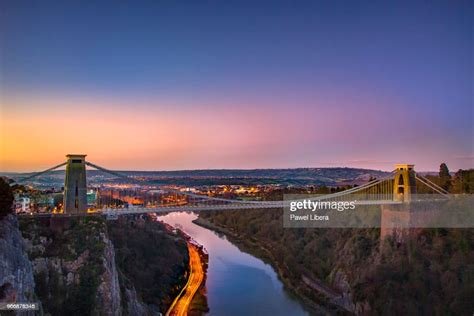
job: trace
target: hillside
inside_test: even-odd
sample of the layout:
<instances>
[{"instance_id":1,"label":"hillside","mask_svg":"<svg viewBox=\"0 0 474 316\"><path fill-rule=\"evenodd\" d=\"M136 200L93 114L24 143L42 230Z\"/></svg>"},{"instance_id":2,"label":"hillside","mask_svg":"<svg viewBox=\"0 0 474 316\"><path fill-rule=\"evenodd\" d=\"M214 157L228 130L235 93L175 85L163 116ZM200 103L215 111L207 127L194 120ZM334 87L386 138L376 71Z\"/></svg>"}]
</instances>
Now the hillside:
<instances>
[{"instance_id":1,"label":"hillside","mask_svg":"<svg viewBox=\"0 0 474 316\"><path fill-rule=\"evenodd\" d=\"M371 177L381 178L389 173L377 170L353 168L295 168L293 169L222 169L167 171L122 171L123 174L130 176L144 177L156 184L187 185L187 186L208 185L238 184L247 185L270 184L295 185L335 185L358 184L366 182ZM36 185L48 187L54 186L59 187L63 186L64 178L64 171L54 171L35 180ZM97 170L88 170L88 180L91 184L98 183L105 181L113 181L114 177ZM5 174L14 179L19 179L30 174L10 174Z\"/></svg>"}]
</instances>

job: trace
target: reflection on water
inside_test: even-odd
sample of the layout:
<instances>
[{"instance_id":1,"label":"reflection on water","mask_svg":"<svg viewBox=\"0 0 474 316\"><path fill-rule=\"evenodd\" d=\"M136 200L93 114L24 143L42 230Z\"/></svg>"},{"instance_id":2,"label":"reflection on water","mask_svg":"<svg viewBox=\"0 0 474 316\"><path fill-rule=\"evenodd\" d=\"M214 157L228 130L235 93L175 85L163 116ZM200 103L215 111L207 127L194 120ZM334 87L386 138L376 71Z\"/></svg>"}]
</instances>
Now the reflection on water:
<instances>
[{"instance_id":1,"label":"reflection on water","mask_svg":"<svg viewBox=\"0 0 474 316\"><path fill-rule=\"evenodd\" d=\"M160 216L159 219L173 226L177 226L205 247L209 254L209 264L206 284L208 303L210 310L209 315L307 315L299 303L288 296L272 267L261 260L241 251L223 236L219 236L210 230L201 227L191 222L198 217L193 213L175 212L164 216Z\"/></svg>"}]
</instances>

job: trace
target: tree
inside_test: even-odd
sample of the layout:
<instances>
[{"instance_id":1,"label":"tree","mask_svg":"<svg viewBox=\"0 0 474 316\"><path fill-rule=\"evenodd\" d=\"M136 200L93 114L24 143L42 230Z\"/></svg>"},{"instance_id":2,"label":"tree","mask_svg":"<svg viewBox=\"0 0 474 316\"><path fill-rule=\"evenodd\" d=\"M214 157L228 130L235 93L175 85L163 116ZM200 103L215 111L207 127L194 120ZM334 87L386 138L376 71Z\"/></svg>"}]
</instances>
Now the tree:
<instances>
[{"instance_id":1,"label":"tree","mask_svg":"<svg viewBox=\"0 0 474 316\"><path fill-rule=\"evenodd\" d=\"M0 219L4 217L8 214L12 212L12 205L14 198L12 190L8 182L6 182L4 178L0 178Z\"/></svg>"},{"instance_id":2,"label":"tree","mask_svg":"<svg viewBox=\"0 0 474 316\"><path fill-rule=\"evenodd\" d=\"M440 166L439 176L440 178L440 183L443 188L448 191L450 190L451 184L451 176L449 172L449 170L446 164L444 163L443 162Z\"/></svg>"},{"instance_id":3,"label":"tree","mask_svg":"<svg viewBox=\"0 0 474 316\"><path fill-rule=\"evenodd\" d=\"M453 180L452 181L453 192L456 193L470 193L470 194L474 193L474 169L465 170L459 169L459 170L455 175Z\"/></svg>"}]
</instances>

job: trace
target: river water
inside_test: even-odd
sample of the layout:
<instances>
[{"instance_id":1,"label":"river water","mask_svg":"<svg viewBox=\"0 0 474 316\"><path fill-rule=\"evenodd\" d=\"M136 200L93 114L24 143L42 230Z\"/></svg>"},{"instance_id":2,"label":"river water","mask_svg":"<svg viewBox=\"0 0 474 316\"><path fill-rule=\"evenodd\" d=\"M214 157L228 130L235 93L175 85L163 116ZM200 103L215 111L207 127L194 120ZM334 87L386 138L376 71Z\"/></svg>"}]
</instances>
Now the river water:
<instances>
[{"instance_id":1,"label":"river water","mask_svg":"<svg viewBox=\"0 0 474 316\"><path fill-rule=\"evenodd\" d=\"M210 230L197 225L191 222L198 217L195 213L175 212L163 216L159 216L158 219L181 229L202 245L209 252L209 262L206 285L208 304L210 310L209 315L273 315L308 315L299 302L292 298L286 293L273 268L259 259L247 253L241 251L224 236L222 237Z\"/></svg>"}]
</instances>

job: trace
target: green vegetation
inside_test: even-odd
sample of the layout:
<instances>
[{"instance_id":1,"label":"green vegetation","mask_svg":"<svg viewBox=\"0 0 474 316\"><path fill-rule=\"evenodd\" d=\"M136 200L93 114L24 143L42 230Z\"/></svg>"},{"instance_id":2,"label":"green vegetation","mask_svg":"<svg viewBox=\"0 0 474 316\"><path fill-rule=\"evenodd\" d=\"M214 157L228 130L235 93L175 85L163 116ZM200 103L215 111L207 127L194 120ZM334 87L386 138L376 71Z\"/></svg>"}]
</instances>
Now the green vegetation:
<instances>
[{"instance_id":1,"label":"green vegetation","mask_svg":"<svg viewBox=\"0 0 474 316\"><path fill-rule=\"evenodd\" d=\"M157 306L160 311L165 312L186 282L186 276L189 260L186 243L182 238L167 231L162 223L152 221L147 217L121 217L117 220L108 222L109 235L114 245L116 255L115 260L118 267L122 293L122 301L125 297L125 290L134 287L138 295L145 304Z\"/></svg>"},{"instance_id":2,"label":"green vegetation","mask_svg":"<svg viewBox=\"0 0 474 316\"><path fill-rule=\"evenodd\" d=\"M474 307L472 299L474 295L474 231L470 229L424 229L416 232L402 246L391 240L386 240L384 247L375 258L380 261L375 264L367 264L365 269L359 269L358 279L354 284L354 293L357 300L372 298L375 310L383 314L395 312L405 314L458 315L470 315ZM350 262L346 262L346 269L350 269Z\"/></svg>"},{"instance_id":3,"label":"green vegetation","mask_svg":"<svg viewBox=\"0 0 474 316\"><path fill-rule=\"evenodd\" d=\"M429 175L425 177L443 188L451 193L456 194L474 194L474 169L464 170L461 169L456 172L453 177L452 177L446 164L442 163L440 166L439 176ZM424 186L417 186L418 193L426 193L430 191Z\"/></svg>"},{"instance_id":4,"label":"green vegetation","mask_svg":"<svg viewBox=\"0 0 474 316\"><path fill-rule=\"evenodd\" d=\"M355 302L368 301L374 314L403 314L430 313L445 314L449 313L462 314L472 311L474 292L474 229L453 229L447 230L427 229L417 232L414 239L403 245L388 240L386 247L379 247L379 229L284 229L282 223L281 210L253 210L248 212L230 211L223 214L216 211L201 213L201 216L219 227L225 228L244 242L264 248L260 256L268 259L274 264L287 285L295 291L321 304L326 304L314 291L303 286L301 279L302 275L321 280L327 284L333 284L334 273L340 270L347 274Z\"/></svg>"},{"instance_id":5,"label":"green vegetation","mask_svg":"<svg viewBox=\"0 0 474 316\"><path fill-rule=\"evenodd\" d=\"M452 187L451 191L454 193L465 193L474 194L474 169L464 170L460 170L455 173L454 178L451 183L452 183Z\"/></svg>"},{"instance_id":6,"label":"green vegetation","mask_svg":"<svg viewBox=\"0 0 474 316\"><path fill-rule=\"evenodd\" d=\"M439 175L440 183L441 187L447 191L449 191L451 187L451 176L448 168L446 164L444 163L443 162L440 166Z\"/></svg>"},{"instance_id":7,"label":"green vegetation","mask_svg":"<svg viewBox=\"0 0 474 316\"><path fill-rule=\"evenodd\" d=\"M380 229L311 229L283 228L282 209L270 210L231 211L222 212L210 211L200 213L201 224L214 225L217 229L247 246L253 253L271 262L286 285L300 296L322 305L329 306L327 297L308 287L301 281L303 276L327 285L337 292L350 292L357 308L365 314L396 314L404 315L421 314L450 315L471 315L474 307L474 229L412 229L407 239L402 243L390 238L380 241ZM474 170L459 170L452 179L447 177L445 172L447 168L441 167L446 186L454 193L472 193ZM295 189L274 192L266 199L280 199L282 193L294 193ZM341 272L346 276L348 288L336 276ZM441 184L441 177L430 176L431 181ZM363 305L368 301L370 309Z\"/></svg>"}]
</instances>

